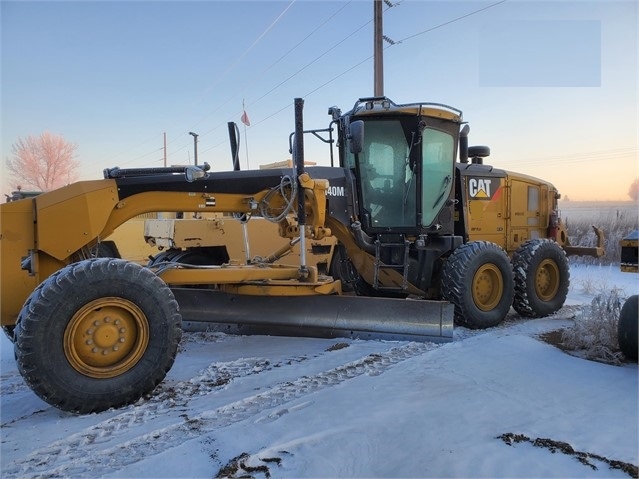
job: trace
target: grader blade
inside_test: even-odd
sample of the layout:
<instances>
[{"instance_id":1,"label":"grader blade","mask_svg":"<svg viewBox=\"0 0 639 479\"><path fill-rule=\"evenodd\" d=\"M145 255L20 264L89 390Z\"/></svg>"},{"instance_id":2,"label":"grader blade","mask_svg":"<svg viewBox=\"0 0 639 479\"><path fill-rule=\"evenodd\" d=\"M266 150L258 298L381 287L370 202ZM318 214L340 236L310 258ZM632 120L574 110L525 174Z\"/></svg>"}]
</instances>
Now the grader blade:
<instances>
[{"instance_id":1,"label":"grader blade","mask_svg":"<svg viewBox=\"0 0 639 479\"><path fill-rule=\"evenodd\" d=\"M446 302L419 300L330 295L304 296L255 296L230 294L217 291L186 288L171 288L179 305L185 331L215 331L233 334L249 334L278 335L331 338L337 337L428 342L447 342L453 340L453 305Z\"/></svg>"}]
</instances>

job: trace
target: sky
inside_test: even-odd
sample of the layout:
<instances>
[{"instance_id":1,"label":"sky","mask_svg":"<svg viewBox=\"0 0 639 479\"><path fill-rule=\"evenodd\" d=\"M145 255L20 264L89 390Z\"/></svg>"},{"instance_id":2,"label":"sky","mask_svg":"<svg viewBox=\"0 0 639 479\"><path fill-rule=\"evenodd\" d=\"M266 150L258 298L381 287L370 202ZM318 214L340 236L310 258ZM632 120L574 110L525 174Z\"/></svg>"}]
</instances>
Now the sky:
<instances>
[{"instance_id":1,"label":"sky","mask_svg":"<svg viewBox=\"0 0 639 479\"><path fill-rule=\"evenodd\" d=\"M329 125L328 107L336 105L346 112L358 98L373 95L373 0L333 1L291 0L281 1L4 1L0 2L2 187L5 193L12 188L4 166L17 139L50 131L76 144L82 179L100 179L105 168L163 166L165 134L167 164L194 163L194 138L189 132L198 134L198 163L209 162L214 172L232 169L227 123L234 120L240 127L240 152L242 169L289 159L289 136L294 129L293 98L304 98L304 128L325 128ZM392 42L384 43L384 94L397 103L424 101L448 104L462 110L471 127L470 144L489 145L492 154L485 163L549 180L571 200L631 200L627 193L631 182L639 176L638 7L636 1L552 1L498 0L448 1L396 0L384 6L384 33ZM329 165L328 146L308 138L305 159L321 165ZM247 128L239 121L244 108L251 122Z\"/></svg>"},{"instance_id":2,"label":"sky","mask_svg":"<svg viewBox=\"0 0 639 479\"><path fill-rule=\"evenodd\" d=\"M538 339L542 333L572 326L581 317L566 307L552 317L530 320L510 316L501 326L479 331L456 328L453 341L443 344L368 340L254 336L232 336L219 333L185 333L173 368L153 393L129 406L81 416L63 412L45 403L28 388L16 369L11 342L0 333L0 416L1 420L0 469L3 478L43 477L160 478L252 477L257 478L415 477L422 478L630 478L632 474L610 468L605 459L638 466L638 370L636 362L615 366L570 355ZM571 285L566 305L573 306L590 303L593 294L585 287L618 288L627 294L638 293L639 275L620 272L618 266L579 266L571 269ZM582 454L583 461L564 452L563 442ZM529 439L517 443L501 440L516 435ZM536 447L531 443L538 438L549 447Z\"/></svg>"}]
</instances>

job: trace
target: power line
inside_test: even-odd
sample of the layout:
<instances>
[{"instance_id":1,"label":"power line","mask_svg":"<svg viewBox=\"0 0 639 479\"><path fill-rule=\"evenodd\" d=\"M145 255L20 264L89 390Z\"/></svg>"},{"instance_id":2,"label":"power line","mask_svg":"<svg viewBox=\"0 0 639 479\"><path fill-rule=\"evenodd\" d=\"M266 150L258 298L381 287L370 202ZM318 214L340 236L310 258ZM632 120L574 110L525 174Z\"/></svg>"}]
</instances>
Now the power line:
<instances>
[{"instance_id":1,"label":"power line","mask_svg":"<svg viewBox=\"0 0 639 479\"><path fill-rule=\"evenodd\" d=\"M254 105L281 86L290 80L327 54L367 25L373 20L371 20L357 29L338 43L290 76L281 82L257 99L248 104L248 106ZM294 46L263 70L258 77L270 69L291 53L327 23L336 16L353 1L349 0L308 34ZM199 121L196 125L216 112L231 101L236 96L230 96L227 100L206 116ZM201 135L206 135L226 124L226 122L221 122ZM287 108L288 106L254 124L253 126L257 125ZM201 152L204 153L219 146L222 143L219 143L214 146ZM243 84L242 89L251 84L256 82L254 81ZM236 113L233 117L239 116ZM182 149L189 145L185 145Z\"/></svg>"},{"instance_id":2,"label":"power line","mask_svg":"<svg viewBox=\"0 0 639 479\"><path fill-rule=\"evenodd\" d=\"M238 58L235 62L228 67L220 76L217 81L203 92L201 96L202 97L216 85L231 71L235 68L244 57L257 45L285 14L297 0L292 0L278 16ZM151 141L155 141L155 138L150 138L137 146L127 149L109 159L112 159L122 155L138 147ZM177 136L167 143L171 144L187 134L183 133ZM209 116L207 116L193 125L188 130L193 130L200 122ZM214 113L227 103L223 103L215 110L210 114ZM174 151L180 151L189 145L185 145ZM136 160L127 160L126 163L130 163ZM142 156L147 156L146 154ZM140 159L141 157L136 158Z\"/></svg>"},{"instance_id":3,"label":"power line","mask_svg":"<svg viewBox=\"0 0 639 479\"><path fill-rule=\"evenodd\" d=\"M359 27L354 31L291 75L286 78L255 100L249 103L248 106L254 105L268 96L281 86L318 61L372 22L373 18ZM506 2L508 0L501 0L497 2L439 24L417 33L408 36L398 41L391 42L383 49L387 49L395 45L399 44L482 12ZM303 97L305 98L323 88L365 63L373 59L374 55L370 55L356 64L343 71L307 93ZM345 6L341 8L285 54L268 67L266 70L271 68L296 48L315 32L342 10ZM287 7L267 29L245 53L241 55L240 61L254 46L275 24L292 5L295 0L293 0ZM257 126L292 106L288 103L287 105L253 123L252 127ZM206 135L223 126L226 122L222 122L201 134ZM227 104L231 100L227 100L226 102L218 106L215 110L205 117L206 118L217 111L223 106ZM201 152L204 153L220 146L224 142L221 142ZM389 6L385 11L400 4L402 2L397 3ZM184 145L175 151L179 151L188 147L190 145ZM238 60L227 71L238 64ZM200 123L203 119L194 125L195 126Z\"/></svg>"},{"instance_id":4,"label":"power line","mask_svg":"<svg viewBox=\"0 0 639 479\"><path fill-rule=\"evenodd\" d=\"M122 155L138 148L152 141L156 141L158 139L155 137L146 140L138 144L137 145L126 149L117 154L113 155L105 160L105 161L109 161Z\"/></svg>"},{"instance_id":5,"label":"power line","mask_svg":"<svg viewBox=\"0 0 639 479\"><path fill-rule=\"evenodd\" d=\"M451 20L437 25L421 32L409 36L399 41L389 44L385 49L392 47L393 45L401 43L421 35L466 18L506 2L508 0L500 0L500 1L466 14L462 15ZM374 55L370 55L356 64L332 78L303 96L305 98L333 82L344 75L370 60L373 59ZM336 45L332 47L300 70L301 71L325 55L363 28L372 22L372 19L360 27L343 40ZM289 104L254 124L256 125L276 115L286 109L292 106ZM267 94L271 92L281 85L277 85L274 89L270 90ZM263 99L266 94L261 97L257 100ZM289 79L296 75L294 73ZM399 3L390 6L397 6ZM385 11L392 7L389 6ZM282 85L288 79L281 83Z\"/></svg>"},{"instance_id":6,"label":"power line","mask_svg":"<svg viewBox=\"0 0 639 479\"><path fill-rule=\"evenodd\" d=\"M311 36L343 10L348 4L352 3L352 0L351 0L337 10L294 46L258 74L257 77L260 77L278 63L295 50ZM253 106L265 97L305 69L320 58L329 53L329 52L362 28L366 26L366 24L357 30L333 47L322 54L310 63L285 79L262 96L248 104L248 106ZM235 94L233 97L229 97L225 102L221 104L212 112L207 115L204 119L217 111L223 106L227 104L239 95ZM227 123L221 123L203 133L204 136ZM242 85L241 89L243 89L257 82L253 80ZM252 125L254 126L262 122L261 121ZM233 116L238 116L237 114Z\"/></svg>"},{"instance_id":7,"label":"power line","mask_svg":"<svg viewBox=\"0 0 639 479\"><path fill-rule=\"evenodd\" d=\"M258 37L229 67L223 72L213 84L204 91L200 97L200 100L215 86L243 60L246 56L267 34L279 21L290 8L292 7L296 0L292 0L287 6L279 15ZM192 129L211 114L209 114L189 128ZM228 102L219 105L217 109L212 112L213 113L218 110Z\"/></svg>"},{"instance_id":8,"label":"power line","mask_svg":"<svg viewBox=\"0 0 639 479\"><path fill-rule=\"evenodd\" d=\"M499 1L487 6L464 15L455 18L451 20L437 25L420 32L414 34L406 37L400 40L395 43L401 43L419 36L430 32L474 15L504 3L508 0L501 0Z\"/></svg>"},{"instance_id":9,"label":"power line","mask_svg":"<svg viewBox=\"0 0 639 479\"><path fill-rule=\"evenodd\" d=\"M306 36L277 59L252 78L260 78L271 69L295 50L320 29L337 15L353 1L349 0L310 32ZM228 96L226 101L218 105L216 109L212 111L200 120L196 125L207 118L238 97L238 92L232 96ZM241 91L251 85L256 83L257 81L253 79L246 82L238 89ZM217 125L214 129L215 129L222 125ZM250 106L256 102L254 102L248 106Z\"/></svg>"}]
</instances>

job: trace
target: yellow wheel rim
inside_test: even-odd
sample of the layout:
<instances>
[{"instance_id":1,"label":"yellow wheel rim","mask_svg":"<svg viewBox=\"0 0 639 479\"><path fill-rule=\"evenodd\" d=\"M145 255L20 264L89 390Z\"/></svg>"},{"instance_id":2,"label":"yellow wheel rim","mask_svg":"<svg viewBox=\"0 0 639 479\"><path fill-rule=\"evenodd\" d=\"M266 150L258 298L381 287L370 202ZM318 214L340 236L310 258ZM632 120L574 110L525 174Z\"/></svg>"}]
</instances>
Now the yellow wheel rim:
<instances>
[{"instance_id":1,"label":"yellow wheel rim","mask_svg":"<svg viewBox=\"0 0 639 479\"><path fill-rule=\"evenodd\" d=\"M71 366L80 373L93 378L110 378L120 375L132 368L140 359L146 350L149 340L149 326L147 318L140 308L130 301L116 297L106 297L92 301L81 308L71 319L64 332L64 352Z\"/></svg>"},{"instance_id":2,"label":"yellow wheel rim","mask_svg":"<svg viewBox=\"0 0 639 479\"><path fill-rule=\"evenodd\" d=\"M491 311L498 305L504 291L504 284L502 275L498 267L493 264L484 264L474 275L472 283L472 293L475 304L481 311Z\"/></svg>"},{"instance_id":3,"label":"yellow wheel rim","mask_svg":"<svg viewBox=\"0 0 639 479\"><path fill-rule=\"evenodd\" d=\"M556 296L559 289L560 281L560 274L558 266L555 262L547 258L546 260L542 261L536 270L534 277L536 295L543 301L550 301Z\"/></svg>"}]
</instances>

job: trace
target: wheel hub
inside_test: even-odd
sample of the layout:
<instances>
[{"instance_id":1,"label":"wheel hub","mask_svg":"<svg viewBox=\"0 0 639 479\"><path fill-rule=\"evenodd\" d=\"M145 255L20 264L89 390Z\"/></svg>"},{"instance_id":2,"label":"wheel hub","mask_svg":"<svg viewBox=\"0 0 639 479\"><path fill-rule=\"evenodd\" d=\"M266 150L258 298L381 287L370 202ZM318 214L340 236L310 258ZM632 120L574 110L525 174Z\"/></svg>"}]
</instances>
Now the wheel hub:
<instances>
[{"instance_id":1,"label":"wheel hub","mask_svg":"<svg viewBox=\"0 0 639 479\"><path fill-rule=\"evenodd\" d=\"M473 300L478 308L483 311L490 311L498 305L503 293L503 279L499 268L493 264L485 264L476 272L473 278L472 287Z\"/></svg>"},{"instance_id":2,"label":"wheel hub","mask_svg":"<svg viewBox=\"0 0 639 479\"><path fill-rule=\"evenodd\" d=\"M122 298L110 297L95 300L82 307L73 317L65 330L64 341L65 355L74 369L90 377L98 378L113 377L123 373L135 365L145 352L149 338L149 326L145 315L135 304Z\"/></svg>"},{"instance_id":3,"label":"wheel hub","mask_svg":"<svg viewBox=\"0 0 639 479\"><path fill-rule=\"evenodd\" d=\"M537 295L542 301L550 301L556 296L559 289L560 281L560 276L559 269L556 263L549 259L547 259L541 262L535 273L535 287Z\"/></svg>"}]
</instances>

